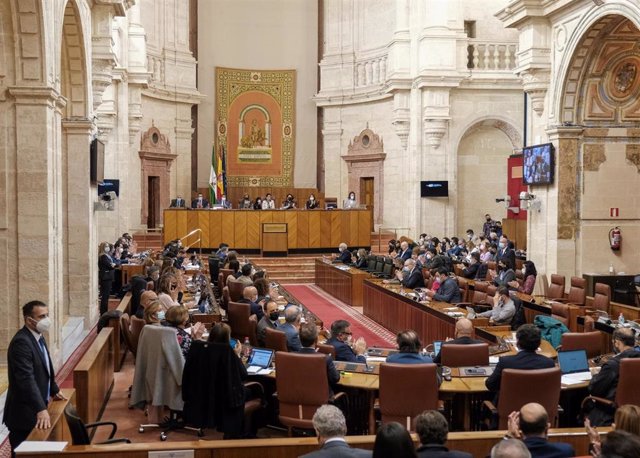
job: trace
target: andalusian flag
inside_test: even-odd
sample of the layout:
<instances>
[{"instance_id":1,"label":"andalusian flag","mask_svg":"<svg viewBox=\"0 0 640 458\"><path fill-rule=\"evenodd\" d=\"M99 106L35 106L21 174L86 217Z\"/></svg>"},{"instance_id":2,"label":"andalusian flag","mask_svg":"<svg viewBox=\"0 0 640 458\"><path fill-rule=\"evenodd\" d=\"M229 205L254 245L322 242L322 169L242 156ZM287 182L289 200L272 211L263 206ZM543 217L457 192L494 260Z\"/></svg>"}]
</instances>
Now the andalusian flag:
<instances>
[{"instance_id":1,"label":"andalusian flag","mask_svg":"<svg viewBox=\"0 0 640 458\"><path fill-rule=\"evenodd\" d=\"M217 163L215 151L215 144L212 148L212 160L210 173L209 186L209 195L210 199L209 200L211 204L217 203L217 194L216 192L218 184L218 176L216 172L216 165Z\"/></svg>"}]
</instances>

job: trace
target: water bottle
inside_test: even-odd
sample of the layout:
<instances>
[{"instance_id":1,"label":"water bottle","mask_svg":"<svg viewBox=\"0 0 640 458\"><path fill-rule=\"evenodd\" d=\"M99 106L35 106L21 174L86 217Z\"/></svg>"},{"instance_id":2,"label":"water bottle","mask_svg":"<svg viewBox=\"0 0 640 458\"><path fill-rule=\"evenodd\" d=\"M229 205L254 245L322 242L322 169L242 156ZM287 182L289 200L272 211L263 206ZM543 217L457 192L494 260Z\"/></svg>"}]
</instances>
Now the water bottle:
<instances>
[{"instance_id":1,"label":"water bottle","mask_svg":"<svg viewBox=\"0 0 640 458\"><path fill-rule=\"evenodd\" d=\"M244 341L242 345L242 355L247 358L250 356L251 352L251 347L248 335L247 337L244 338Z\"/></svg>"},{"instance_id":2,"label":"water bottle","mask_svg":"<svg viewBox=\"0 0 640 458\"><path fill-rule=\"evenodd\" d=\"M623 313L621 312L618 318L618 321L620 325L624 325L625 321L625 319Z\"/></svg>"}]
</instances>

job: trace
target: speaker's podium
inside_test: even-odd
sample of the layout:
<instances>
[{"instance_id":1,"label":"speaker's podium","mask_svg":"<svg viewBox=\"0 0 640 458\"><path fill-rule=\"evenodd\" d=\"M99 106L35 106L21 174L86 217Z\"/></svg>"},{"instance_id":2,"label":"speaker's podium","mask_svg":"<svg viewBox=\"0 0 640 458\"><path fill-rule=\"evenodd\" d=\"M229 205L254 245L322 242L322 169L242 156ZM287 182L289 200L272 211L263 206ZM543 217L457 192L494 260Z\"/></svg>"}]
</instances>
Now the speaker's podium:
<instances>
[{"instance_id":1,"label":"speaker's podium","mask_svg":"<svg viewBox=\"0 0 640 458\"><path fill-rule=\"evenodd\" d=\"M262 223L262 229L261 246L262 256L267 257L277 257L279 256L286 257L288 252L288 227L287 223Z\"/></svg>"}]
</instances>

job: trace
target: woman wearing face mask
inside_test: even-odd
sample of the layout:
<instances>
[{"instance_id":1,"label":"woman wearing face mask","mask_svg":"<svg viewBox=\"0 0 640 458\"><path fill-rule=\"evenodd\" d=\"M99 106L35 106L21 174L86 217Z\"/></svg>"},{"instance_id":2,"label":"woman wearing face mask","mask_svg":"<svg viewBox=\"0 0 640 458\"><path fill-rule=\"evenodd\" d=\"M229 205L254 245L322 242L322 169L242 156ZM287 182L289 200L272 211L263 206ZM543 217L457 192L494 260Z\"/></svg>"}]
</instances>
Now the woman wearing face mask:
<instances>
[{"instance_id":1,"label":"woman wearing face mask","mask_svg":"<svg viewBox=\"0 0 640 458\"><path fill-rule=\"evenodd\" d=\"M175 275L165 274L160 278L158 286L159 290L158 298L165 313L171 306L179 306L178 299L178 280Z\"/></svg>"},{"instance_id":2,"label":"woman wearing face mask","mask_svg":"<svg viewBox=\"0 0 640 458\"><path fill-rule=\"evenodd\" d=\"M101 315L107 312L108 308L108 301L114 279L114 271L117 264L110 254L111 248L110 243L104 242L99 246L100 253L98 261L99 273L99 281L100 303L99 309Z\"/></svg>"},{"instance_id":3,"label":"woman wearing face mask","mask_svg":"<svg viewBox=\"0 0 640 458\"><path fill-rule=\"evenodd\" d=\"M305 208L308 209L317 209L319 204L315 197L313 193L311 194L310 194L309 198L305 205Z\"/></svg>"},{"instance_id":4,"label":"woman wearing face mask","mask_svg":"<svg viewBox=\"0 0 640 458\"><path fill-rule=\"evenodd\" d=\"M505 258L498 260L498 272L493 271L489 271L491 277L495 285L501 287L503 286L508 288L509 283L517 279L509 258Z\"/></svg>"},{"instance_id":5,"label":"woman wearing face mask","mask_svg":"<svg viewBox=\"0 0 640 458\"><path fill-rule=\"evenodd\" d=\"M143 317L146 324L149 325L160 325L165 318L165 312L162 307L161 303L156 299L152 299L145 308Z\"/></svg>"},{"instance_id":6,"label":"woman wearing face mask","mask_svg":"<svg viewBox=\"0 0 640 458\"><path fill-rule=\"evenodd\" d=\"M352 191L348 194L348 198L344 200L343 204L343 208L346 209L353 209L357 207L356 194Z\"/></svg>"},{"instance_id":7,"label":"woman wearing face mask","mask_svg":"<svg viewBox=\"0 0 640 458\"><path fill-rule=\"evenodd\" d=\"M537 276L537 271L534 263L528 260L523 263L522 273L524 281L521 287L517 280L509 282L509 286L513 288L517 291L528 295L532 295Z\"/></svg>"},{"instance_id":8,"label":"woman wearing face mask","mask_svg":"<svg viewBox=\"0 0 640 458\"><path fill-rule=\"evenodd\" d=\"M488 248L486 241L483 241L479 246L480 260L482 263L486 263L493 260L492 255Z\"/></svg>"},{"instance_id":9,"label":"woman wearing face mask","mask_svg":"<svg viewBox=\"0 0 640 458\"><path fill-rule=\"evenodd\" d=\"M357 260L355 264L355 267L359 269L363 269L363 268L367 267L367 253L365 249L361 248L357 250Z\"/></svg>"},{"instance_id":10,"label":"woman wearing face mask","mask_svg":"<svg viewBox=\"0 0 640 458\"><path fill-rule=\"evenodd\" d=\"M262 208L262 199L261 197L257 197L254 204L253 205L253 209L256 210L261 210Z\"/></svg>"}]
</instances>

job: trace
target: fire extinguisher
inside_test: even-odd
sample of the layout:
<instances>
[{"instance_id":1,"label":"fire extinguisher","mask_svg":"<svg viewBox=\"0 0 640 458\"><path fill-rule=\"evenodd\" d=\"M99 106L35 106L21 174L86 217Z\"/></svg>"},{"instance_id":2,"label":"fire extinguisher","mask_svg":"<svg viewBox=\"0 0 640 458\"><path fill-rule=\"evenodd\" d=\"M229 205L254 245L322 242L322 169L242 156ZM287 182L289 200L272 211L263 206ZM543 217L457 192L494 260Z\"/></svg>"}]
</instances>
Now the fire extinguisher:
<instances>
[{"instance_id":1,"label":"fire extinguisher","mask_svg":"<svg viewBox=\"0 0 640 458\"><path fill-rule=\"evenodd\" d=\"M619 251L621 247L622 238L621 231L619 227L615 227L610 230L609 233L610 248L614 251Z\"/></svg>"}]
</instances>

